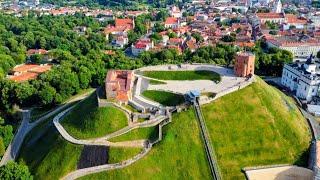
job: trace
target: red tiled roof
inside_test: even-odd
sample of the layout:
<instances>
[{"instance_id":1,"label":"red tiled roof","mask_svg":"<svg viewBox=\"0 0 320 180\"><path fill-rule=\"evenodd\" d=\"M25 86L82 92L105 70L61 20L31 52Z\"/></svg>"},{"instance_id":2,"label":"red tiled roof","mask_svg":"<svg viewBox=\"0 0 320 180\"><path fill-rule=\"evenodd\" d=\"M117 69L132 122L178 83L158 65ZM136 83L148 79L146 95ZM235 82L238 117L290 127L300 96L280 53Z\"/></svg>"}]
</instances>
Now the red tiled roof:
<instances>
[{"instance_id":1,"label":"red tiled roof","mask_svg":"<svg viewBox=\"0 0 320 180\"><path fill-rule=\"evenodd\" d=\"M171 43L182 43L184 40L181 38L170 38L169 41Z\"/></svg>"},{"instance_id":2,"label":"red tiled roof","mask_svg":"<svg viewBox=\"0 0 320 180\"><path fill-rule=\"evenodd\" d=\"M308 20L307 22L307 19L303 18L298 18L296 15L292 14L287 14L285 15L287 22L287 23L292 24L307 24Z\"/></svg>"},{"instance_id":3,"label":"red tiled roof","mask_svg":"<svg viewBox=\"0 0 320 180\"><path fill-rule=\"evenodd\" d=\"M118 17L115 21L115 27L117 28L122 27L126 27L130 29L133 29L133 20L128 18L124 19L118 19Z\"/></svg>"},{"instance_id":4,"label":"red tiled roof","mask_svg":"<svg viewBox=\"0 0 320 180\"><path fill-rule=\"evenodd\" d=\"M143 49L147 47L147 44L141 43L136 43L135 46L136 49Z\"/></svg>"},{"instance_id":5,"label":"red tiled roof","mask_svg":"<svg viewBox=\"0 0 320 180\"><path fill-rule=\"evenodd\" d=\"M255 46L254 42L235 42L235 45L242 47L254 47Z\"/></svg>"},{"instance_id":6,"label":"red tiled roof","mask_svg":"<svg viewBox=\"0 0 320 180\"><path fill-rule=\"evenodd\" d=\"M117 100L122 101L128 101L129 99L130 94L131 90L131 84L134 77L133 76L133 71L117 70L109 70L107 74L106 81L106 88L107 94L113 94L113 92L116 94L115 97Z\"/></svg>"},{"instance_id":7,"label":"red tiled roof","mask_svg":"<svg viewBox=\"0 0 320 180\"><path fill-rule=\"evenodd\" d=\"M178 23L178 19L173 17L168 17L165 22L165 24L177 24Z\"/></svg>"},{"instance_id":8,"label":"red tiled roof","mask_svg":"<svg viewBox=\"0 0 320 180\"><path fill-rule=\"evenodd\" d=\"M15 76L13 76L9 77L9 79L14 81L17 82L21 82L30 80L35 79L36 79L39 74L30 72L25 72L27 73L23 73L19 75Z\"/></svg>"},{"instance_id":9,"label":"red tiled roof","mask_svg":"<svg viewBox=\"0 0 320 180\"><path fill-rule=\"evenodd\" d=\"M30 70L34 68L39 66L40 65L32 64L23 64L25 65L20 65L13 68L12 71L15 72L25 72Z\"/></svg>"},{"instance_id":10,"label":"red tiled roof","mask_svg":"<svg viewBox=\"0 0 320 180\"><path fill-rule=\"evenodd\" d=\"M284 14L282 13L258 13L256 14L259 18L264 19L271 19L284 18Z\"/></svg>"},{"instance_id":11,"label":"red tiled roof","mask_svg":"<svg viewBox=\"0 0 320 180\"><path fill-rule=\"evenodd\" d=\"M28 72L39 73L37 74L43 73L50 70L52 67L52 65L45 65L41 66L38 66L29 70Z\"/></svg>"},{"instance_id":12,"label":"red tiled roof","mask_svg":"<svg viewBox=\"0 0 320 180\"><path fill-rule=\"evenodd\" d=\"M43 49L29 49L27 52L27 54L28 56L36 54L46 54L49 52L47 50Z\"/></svg>"}]
</instances>

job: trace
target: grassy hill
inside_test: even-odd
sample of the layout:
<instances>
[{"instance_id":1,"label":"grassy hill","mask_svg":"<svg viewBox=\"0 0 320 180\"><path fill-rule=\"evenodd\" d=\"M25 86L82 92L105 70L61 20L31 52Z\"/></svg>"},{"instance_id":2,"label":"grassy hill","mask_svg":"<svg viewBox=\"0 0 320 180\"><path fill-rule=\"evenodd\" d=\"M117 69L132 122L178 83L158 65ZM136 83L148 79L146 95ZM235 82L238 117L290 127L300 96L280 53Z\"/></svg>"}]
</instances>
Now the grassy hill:
<instances>
[{"instance_id":1,"label":"grassy hill","mask_svg":"<svg viewBox=\"0 0 320 180\"><path fill-rule=\"evenodd\" d=\"M100 137L118 130L126 126L128 122L127 118L124 112L114 107L106 107L98 108L95 95L95 93L88 98L77 105L77 107L72 110L61 122L64 127L67 131L69 133L73 136L80 139L84 139Z\"/></svg>"},{"instance_id":2,"label":"grassy hill","mask_svg":"<svg viewBox=\"0 0 320 180\"><path fill-rule=\"evenodd\" d=\"M173 122L164 127L164 138L159 144L155 145L148 155L137 162L125 168L91 175L81 178L90 180L97 179L97 180L104 179L147 179L145 180L154 179L211 179L209 168L201 140L199 128L193 110L191 109L188 111L173 115Z\"/></svg>"},{"instance_id":3,"label":"grassy hill","mask_svg":"<svg viewBox=\"0 0 320 180\"><path fill-rule=\"evenodd\" d=\"M241 168L260 165L285 164L283 163L295 164L305 166L307 162L307 156L310 137L306 122L296 106L293 100L278 90L268 85L259 78L258 81L246 88L231 94L227 95L216 101L203 107L202 108L210 134L218 159L218 163L225 179L244 179L245 177L241 172Z\"/></svg>"},{"instance_id":4,"label":"grassy hill","mask_svg":"<svg viewBox=\"0 0 320 180\"><path fill-rule=\"evenodd\" d=\"M40 179L53 180L58 179L62 177L72 171L76 170L78 162L80 158L83 146L77 145L72 144L64 140L58 133L54 127L50 127L46 133L42 135L40 139L33 143L29 144L24 143L18 159L18 161L23 162L28 166L31 172L35 179ZM125 160L132 157L137 154L142 150L138 148L114 148L112 147L108 149L109 163L117 163Z\"/></svg>"},{"instance_id":5,"label":"grassy hill","mask_svg":"<svg viewBox=\"0 0 320 180\"><path fill-rule=\"evenodd\" d=\"M221 78L219 74L211 71L144 71L143 74L144 76L161 80L210 80L218 82L222 79Z\"/></svg>"}]
</instances>

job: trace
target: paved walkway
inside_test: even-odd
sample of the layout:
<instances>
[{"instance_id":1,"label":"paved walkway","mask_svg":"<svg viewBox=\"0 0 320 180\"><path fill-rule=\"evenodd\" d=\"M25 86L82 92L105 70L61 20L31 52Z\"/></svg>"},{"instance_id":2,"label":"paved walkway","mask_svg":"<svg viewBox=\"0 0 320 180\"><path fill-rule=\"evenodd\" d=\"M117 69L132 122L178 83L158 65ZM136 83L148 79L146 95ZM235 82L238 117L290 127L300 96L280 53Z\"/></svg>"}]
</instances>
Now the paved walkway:
<instances>
[{"instance_id":1,"label":"paved walkway","mask_svg":"<svg viewBox=\"0 0 320 180\"><path fill-rule=\"evenodd\" d=\"M30 113L32 113L28 110L22 110L23 118L23 119L19 128L12 141L9 145L4 155L1 160L0 165L1 166L5 165L10 161L14 161L17 157L19 153L22 144L27 134L35 127L50 117L63 109L68 106L72 103L80 100L83 99L93 92L91 91L68 101L63 105L58 107L54 110L45 115L34 122L30 123Z\"/></svg>"},{"instance_id":2,"label":"paved walkway","mask_svg":"<svg viewBox=\"0 0 320 180\"><path fill-rule=\"evenodd\" d=\"M68 174L61 179L75 179L87 175L94 173L115 169L123 168L128 166L137 161L146 155L151 149L154 144L162 140L162 134L161 130L163 126L171 122L171 116L169 112L165 113L168 115L157 115L154 119L146 121L139 123L134 123L120 130L100 138L84 140L77 139L71 136L64 128L60 123L60 120L75 107L75 105L56 115L53 120L53 123L62 137L66 140L74 144L87 145L99 145L121 147L141 147L144 149L140 153L132 158L119 163L112 164L108 164L86 168L77 170L72 172ZM133 130L133 129L149 127L157 126L159 124L159 138L154 142L149 142L149 140L139 140L120 142L112 142L108 141L108 139L122 135L127 133Z\"/></svg>"},{"instance_id":3,"label":"paved walkway","mask_svg":"<svg viewBox=\"0 0 320 180\"><path fill-rule=\"evenodd\" d=\"M221 75L221 80L218 84L210 80L201 80L183 81L179 81L171 80L163 81L167 84L151 85L148 86L148 90L158 90L169 91L184 94L191 90L197 90L201 92L208 92L217 93L221 92L238 85L246 81L246 78L236 77L232 71L234 70L223 67L213 65L205 64L200 64L192 65L186 64L188 65L182 65L181 69L175 65L171 65L169 70L169 65L151 66L138 69L144 71L152 71L150 70L159 71L170 71L168 70L177 71L182 71L203 70L212 71L217 73Z\"/></svg>"},{"instance_id":4,"label":"paved walkway","mask_svg":"<svg viewBox=\"0 0 320 180\"><path fill-rule=\"evenodd\" d=\"M71 143L75 144L84 145L100 145L116 147L144 147L144 146L147 141L147 140L126 141L124 142L111 142L106 139L108 139L122 135L131 131L134 129L148 127L156 126L157 125L165 119L168 117L163 116L159 116L155 119L139 123L137 123L133 124L113 133L112 133L100 138L81 140L83 139L77 139L71 136L64 128L60 123L60 121L66 114L72 110L75 106L73 106L62 112L57 115L53 120L53 122L58 131L63 138Z\"/></svg>"},{"instance_id":5,"label":"paved walkway","mask_svg":"<svg viewBox=\"0 0 320 180\"><path fill-rule=\"evenodd\" d=\"M124 168L130 165L144 157L151 150L151 146L146 146L143 151L137 155L132 158L119 163L112 164L108 164L97 166L81 169L74 171L68 174L64 177L61 179L66 180L72 180L91 174L105 171L117 169Z\"/></svg>"}]
</instances>

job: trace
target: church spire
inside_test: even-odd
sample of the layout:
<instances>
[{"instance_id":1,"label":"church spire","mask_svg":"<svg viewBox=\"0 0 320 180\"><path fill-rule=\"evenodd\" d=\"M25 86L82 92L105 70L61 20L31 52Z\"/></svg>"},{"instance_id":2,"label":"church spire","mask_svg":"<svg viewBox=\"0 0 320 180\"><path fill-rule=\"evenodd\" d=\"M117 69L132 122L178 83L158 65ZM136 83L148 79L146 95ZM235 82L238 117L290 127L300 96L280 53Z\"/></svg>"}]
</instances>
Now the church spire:
<instances>
[{"instance_id":1,"label":"church spire","mask_svg":"<svg viewBox=\"0 0 320 180\"><path fill-rule=\"evenodd\" d=\"M277 13L281 13L282 11L282 5L281 0L278 0L275 5L273 11L273 12Z\"/></svg>"}]
</instances>

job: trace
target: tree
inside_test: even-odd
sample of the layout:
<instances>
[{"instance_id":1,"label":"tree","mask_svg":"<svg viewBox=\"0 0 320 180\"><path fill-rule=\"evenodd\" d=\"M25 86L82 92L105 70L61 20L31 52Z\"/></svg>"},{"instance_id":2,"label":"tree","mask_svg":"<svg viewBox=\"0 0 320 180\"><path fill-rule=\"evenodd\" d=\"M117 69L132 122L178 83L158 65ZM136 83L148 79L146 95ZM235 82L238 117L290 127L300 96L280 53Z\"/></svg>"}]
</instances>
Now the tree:
<instances>
[{"instance_id":1,"label":"tree","mask_svg":"<svg viewBox=\"0 0 320 180\"><path fill-rule=\"evenodd\" d=\"M15 84L15 88L14 91L15 97L14 102L15 102L19 105L28 105L33 102L29 100L31 100L33 95L34 95L36 90L32 85L27 82L22 82L24 83L19 83Z\"/></svg>"},{"instance_id":2,"label":"tree","mask_svg":"<svg viewBox=\"0 0 320 180\"><path fill-rule=\"evenodd\" d=\"M47 83L46 82L38 93L39 98L41 102L41 104L46 105L52 104L54 101L55 96L56 94L56 90L51 86Z\"/></svg>"},{"instance_id":3,"label":"tree","mask_svg":"<svg viewBox=\"0 0 320 180\"><path fill-rule=\"evenodd\" d=\"M156 21L164 21L169 15L169 13L165 10L161 10L157 13L156 17Z\"/></svg>"},{"instance_id":4,"label":"tree","mask_svg":"<svg viewBox=\"0 0 320 180\"><path fill-rule=\"evenodd\" d=\"M90 71L87 67L83 66L82 65L79 69L78 75L79 79L80 87L82 89L84 89L88 88L88 87L91 82L92 75Z\"/></svg>"},{"instance_id":5,"label":"tree","mask_svg":"<svg viewBox=\"0 0 320 180\"><path fill-rule=\"evenodd\" d=\"M168 35L169 38L177 38L178 37L176 33L172 32L171 31Z\"/></svg>"},{"instance_id":6,"label":"tree","mask_svg":"<svg viewBox=\"0 0 320 180\"><path fill-rule=\"evenodd\" d=\"M158 33L154 33L150 35L150 37L152 40L157 42L162 40L162 36Z\"/></svg>"},{"instance_id":7,"label":"tree","mask_svg":"<svg viewBox=\"0 0 320 180\"><path fill-rule=\"evenodd\" d=\"M39 54L34 54L36 55L31 55L30 57L30 61L33 63L40 64L41 63L43 59L43 55Z\"/></svg>"},{"instance_id":8,"label":"tree","mask_svg":"<svg viewBox=\"0 0 320 180\"><path fill-rule=\"evenodd\" d=\"M155 23L154 27L154 31L157 32L161 32L165 30L165 26L164 25L159 23Z\"/></svg>"},{"instance_id":9,"label":"tree","mask_svg":"<svg viewBox=\"0 0 320 180\"><path fill-rule=\"evenodd\" d=\"M205 41L204 40L200 33L194 32L196 33L192 33L191 36L195 38L197 43L201 42Z\"/></svg>"},{"instance_id":10,"label":"tree","mask_svg":"<svg viewBox=\"0 0 320 180\"><path fill-rule=\"evenodd\" d=\"M29 171L28 167L25 165L19 164L15 162L9 162L7 165L0 167L0 179L15 179L28 180L32 180L33 178L33 177Z\"/></svg>"},{"instance_id":11,"label":"tree","mask_svg":"<svg viewBox=\"0 0 320 180\"><path fill-rule=\"evenodd\" d=\"M292 25L289 26L290 31L292 29L296 29L296 26Z\"/></svg>"},{"instance_id":12,"label":"tree","mask_svg":"<svg viewBox=\"0 0 320 180\"><path fill-rule=\"evenodd\" d=\"M2 137L0 137L0 156L2 157L4 155L6 148L3 141Z\"/></svg>"},{"instance_id":13,"label":"tree","mask_svg":"<svg viewBox=\"0 0 320 180\"><path fill-rule=\"evenodd\" d=\"M10 143L13 138L13 129L11 125L7 125L5 126L0 126L0 137L2 137L4 145L5 145L6 148Z\"/></svg>"},{"instance_id":14,"label":"tree","mask_svg":"<svg viewBox=\"0 0 320 180\"><path fill-rule=\"evenodd\" d=\"M237 39L233 36L229 35L225 35L220 39L224 42L233 42Z\"/></svg>"},{"instance_id":15,"label":"tree","mask_svg":"<svg viewBox=\"0 0 320 180\"><path fill-rule=\"evenodd\" d=\"M320 51L318 51L316 56L318 57L316 58L320 58Z\"/></svg>"},{"instance_id":16,"label":"tree","mask_svg":"<svg viewBox=\"0 0 320 180\"><path fill-rule=\"evenodd\" d=\"M269 30L269 34L273 35L277 35L277 31L273 30L271 30L270 32Z\"/></svg>"},{"instance_id":17,"label":"tree","mask_svg":"<svg viewBox=\"0 0 320 180\"><path fill-rule=\"evenodd\" d=\"M16 63L15 62L11 56L3 54L0 54L0 66L2 70L6 73L13 67L14 67Z\"/></svg>"}]
</instances>

